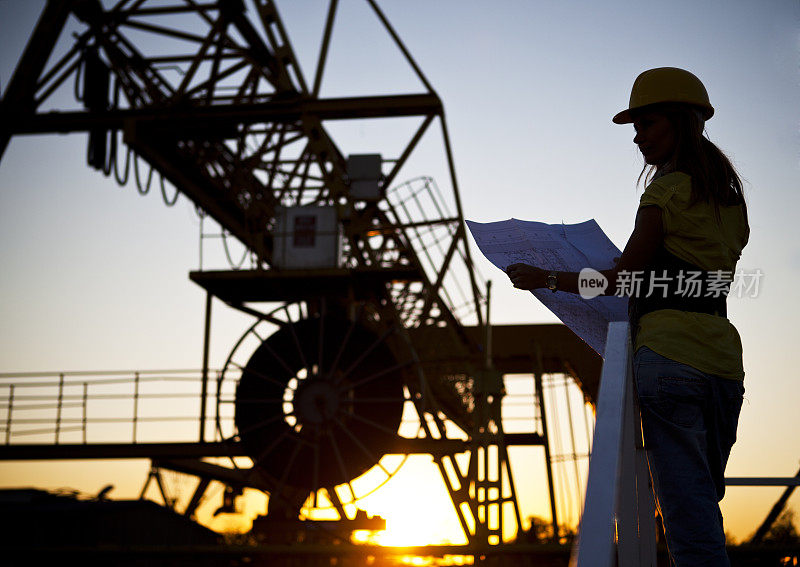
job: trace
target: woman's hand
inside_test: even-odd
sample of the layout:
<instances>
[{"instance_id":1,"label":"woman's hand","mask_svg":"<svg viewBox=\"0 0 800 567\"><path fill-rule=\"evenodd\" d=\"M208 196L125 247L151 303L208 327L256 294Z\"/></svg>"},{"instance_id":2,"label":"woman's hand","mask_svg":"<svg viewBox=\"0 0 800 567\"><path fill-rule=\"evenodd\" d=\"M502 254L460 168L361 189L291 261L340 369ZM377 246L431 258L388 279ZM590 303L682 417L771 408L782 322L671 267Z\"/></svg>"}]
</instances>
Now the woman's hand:
<instances>
[{"instance_id":1,"label":"woman's hand","mask_svg":"<svg viewBox=\"0 0 800 567\"><path fill-rule=\"evenodd\" d=\"M546 287L546 279L549 272L537 267L521 263L516 263L506 267L506 272L515 288L529 290L537 289Z\"/></svg>"}]
</instances>

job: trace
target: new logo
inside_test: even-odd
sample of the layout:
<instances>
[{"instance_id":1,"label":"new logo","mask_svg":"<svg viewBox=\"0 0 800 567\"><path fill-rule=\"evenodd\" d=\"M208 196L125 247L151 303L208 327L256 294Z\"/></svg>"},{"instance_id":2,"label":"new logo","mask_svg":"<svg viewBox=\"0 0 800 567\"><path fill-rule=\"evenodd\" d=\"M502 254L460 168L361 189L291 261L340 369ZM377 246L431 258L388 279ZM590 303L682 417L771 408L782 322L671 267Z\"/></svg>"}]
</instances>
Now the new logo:
<instances>
[{"instance_id":1,"label":"new logo","mask_svg":"<svg viewBox=\"0 0 800 567\"><path fill-rule=\"evenodd\" d=\"M591 268L584 268L579 272L578 281L578 290L581 297L585 299L591 299L604 293L608 286L608 281L606 277L598 271Z\"/></svg>"}]
</instances>

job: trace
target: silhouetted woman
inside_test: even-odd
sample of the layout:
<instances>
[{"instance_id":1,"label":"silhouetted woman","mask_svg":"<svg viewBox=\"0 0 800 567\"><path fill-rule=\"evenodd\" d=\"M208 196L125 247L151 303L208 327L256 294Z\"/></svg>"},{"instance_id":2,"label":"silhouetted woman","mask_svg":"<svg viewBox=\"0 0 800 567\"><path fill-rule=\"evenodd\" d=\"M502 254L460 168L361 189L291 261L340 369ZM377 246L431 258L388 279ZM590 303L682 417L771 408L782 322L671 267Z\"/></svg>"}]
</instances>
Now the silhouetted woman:
<instances>
[{"instance_id":1,"label":"silhouetted woman","mask_svg":"<svg viewBox=\"0 0 800 567\"><path fill-rule=\"evenodd\" d=\"M633 85L629 107L612 118L616 124L632 123L637 134L633 140L643 154L646 188L642 196L632 234L615 268L602 273L610 280L606 293L613 294L626 282L634 353L634 372L649 465L671 559L676 566L728 566L722 517L718 503L725 493L724 472L735 437L744 391L741 341L736 330L726 317L726 294L738 260L750 234L741 180L725 155L703 135L705 122L715 113L702 82L690 72L675 68L658 68L642 72ZM514 264L506 270L514 286L521 289L543 288L578 293L577 273L552 272L523 264Z\"/></svg>"}]
</instances>

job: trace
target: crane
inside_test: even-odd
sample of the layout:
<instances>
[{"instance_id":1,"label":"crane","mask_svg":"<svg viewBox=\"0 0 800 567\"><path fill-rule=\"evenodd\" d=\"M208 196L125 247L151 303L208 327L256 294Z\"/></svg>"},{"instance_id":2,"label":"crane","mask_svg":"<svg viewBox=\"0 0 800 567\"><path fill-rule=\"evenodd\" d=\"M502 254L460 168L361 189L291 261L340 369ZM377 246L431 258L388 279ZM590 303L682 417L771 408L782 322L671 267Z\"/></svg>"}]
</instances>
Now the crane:
<instances>
[{"instance_id":1,"label":"crane","mask_svg":"<svg viewBox=\"0 0 800 567\"><path fill-rule=\"evenodd\" d=\"M510 506L518 530L520 517L507 451L509 444L547 445L546 434L504 435L500 407L504 392L502 372L531 368L532 344L536 345L538 372L570 372L590 398L599 375L599 359L564 328L496 330L490 342L485 290L471 258L443 103L375 0L364 0L421 84L419 93L325 98L321 93L339 2L330 1L312 81L306 79L275 1L117 0L49 0L0 103L0 160L12 135L87 132L87 165L109 176L133 165L138 183L140 159L164 182L245 247L250 262L246 268L194 271L189 278L206 291L206 346L199 442L191 460L158 456L153 465L194 474L204 479L192 500L195 506L211 478L228 484L232 497L244 485L270 493L270 517L293 518L308 499L323 491L344 520L344 494L354 503L359 497L351 481L374 467L381 467L383 454L425 452L433 455L470 543L502 542L502 510ZM416 120L411 136L387 150L348 154L334 141L331 124L393 118ZM234 346L214 385L208 373L211 297L252 316L255 321ZM439 127L450 191L443 193L432 178L419 175L400 181L422 140ZM228 468L201 461L204 447L212 454L249 458L249 466ZM403 413L410 407L420 423L414 435L399 434ZM73 84L77 107L59 108L59 93ZM207 396L214 393L215 432L206 431ZM471 458L463 469L454 456L467 450ZM503 473L490 479L489 454ZM71 40L58 42L67 28L76 29Z\"/></svg>"}]
</instances>

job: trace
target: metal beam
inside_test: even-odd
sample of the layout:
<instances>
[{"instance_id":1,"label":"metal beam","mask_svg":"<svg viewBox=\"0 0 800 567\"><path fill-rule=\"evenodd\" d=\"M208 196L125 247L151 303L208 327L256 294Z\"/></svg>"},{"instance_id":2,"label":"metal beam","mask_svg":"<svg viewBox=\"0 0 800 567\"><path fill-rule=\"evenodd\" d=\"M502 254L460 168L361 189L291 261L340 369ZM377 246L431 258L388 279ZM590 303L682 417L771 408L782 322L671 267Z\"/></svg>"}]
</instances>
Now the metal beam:
<instances>
[{"instance_id":1,"label":"metal beam","mask_svg":"<svg viewBox=\"0 0 800 567\"><path fill-rule=\"evenodd\" d=\"M780 486L793 487L800 486L800 475L793 477L729 477L725 478L725 486L764 486L771 487Z\"/></svg>"},{"instance_id":2,"label":"metal beam","mask_svg":"<svg viewBox=\"0 0 800 567\"><path fill-rule=\"evenodd\" d=\"M125 444L121 443L89 444L16 444L0 445L0 461L7 460L130 459L172 459L212 457L245 456L246 452L235 442L209 442L205 443L179 442L177 443L145 443ZM390 449L391 454L457 454L469 449L469 441L456 439L398 438ZM534 445L541 444L541 436L533 433L513 433L504 435L505 445Z\"/></svg>"},{"instance_id":3,"label":"metal beam","mask_svg":"<svg viewBox=\"0 0 800 567\"><path fill-rule=\"evenodd\" d=\"M124 459L174 458L198 457L219 457L243 455L243 451L237 449L234 443L213 442L209 443L148 443L126 444L117 443L99 444L60 444L56 445L38 444L13 444L0 446L0 461L15 460Z\"/></svg>"},{"instance_id":4,"label":"metal beam","mask_svg":"<svg viewBox=\"0 0 800 567\"><path fill-rule=\"evenodd\" d=\"M16 121L23 121L35 111L35 93L38 80L52 52L54 46L72 8L72 2L64 1L49 1L45 7L34 31L7 87L5 95L0 103L0 159L13 133L12 118Z\"/></svg>"},{"instance_id":5,"label":"metal beam","mask_svg":"<svg viewBox=\"0 0 800 567\"><path fill-rule=\"evenodd\" d=\"M442 101L434 94L412 94L410 95L337 98L317 100L300 98L250 104L202 106L190 108L156 108L113 110L106 112L51 112L22 117L8 116L8 123L4 127L10 134L35 134L80 132L95 129L122 129L126 123L135 122L149 124L172 131L185 127L190 132L202 123L204 131L211 132L215 129L225 127L228 131L231 124L249 124L267 122L295 122L308 115L313 115L322 120L337 120L417 116L425 116L443 113Z\"/></svg>"},{"instance_id":6,"label":"metal beam","mask_svg":"<svg viewBox=\"0 0 800 567\"><path fill-rule=\"evenodd\" d=\"M348 269L344 268L282 270L238 270L216 271L194 271L189 274L190 279L213 295L227 302L236 304L246 302L285 301L330 295L344 295L352 293L357 297L368 297L382 289L391 281L420 281L421 275L417 268L401 266L396 268L376 268L372 267Z\"/></svg>"},{"instance_id":7,"label":"metal beam","mask_svg":"<svg viewBox=\"0 0 800 567\"><path fill-rule=\"evenodd\" d=\"M544 437L538 433L504 433L503 437L505 446L526 445L544 445Z\"/></svg>"},{"instance_id":8,"label":"metal beam","mask_svg":"<svg viewBox=\"0 0 800 567\"><path fill-rule=\"evenodd\" d=\"M199 506L206 491L212 479L202 478L193 494L191 499L183 513L183 515L190 518L194 518L197 507Z\"/></svg>"},{"instance_id":9,"label":"metal beam","mask_svg":"<svg viewBox=\"0 0 800 567\"><path fill-rule=\"evenodd\" d=\"M334 23L338 0L331 0L329 7L322 43L316 69L312 93L314 97L318 97L320 89L326 61L330 39Z\"/></svg>"},{"instance_id":10,"label":"metal beam","mask_svg":"<svg viewBox=\"0 0 800 567\"><path fill-rule=\"evenodd\" d=\"M158 459L153 461L153 467L157 469L166 469L177 472L196 476L205 480L216 480L234 486L253 486L266 490L270 489L267 485L254 475L249 475L249 469L236 469L205 462L198 459Z\"/></svg>"}]
</instances>

